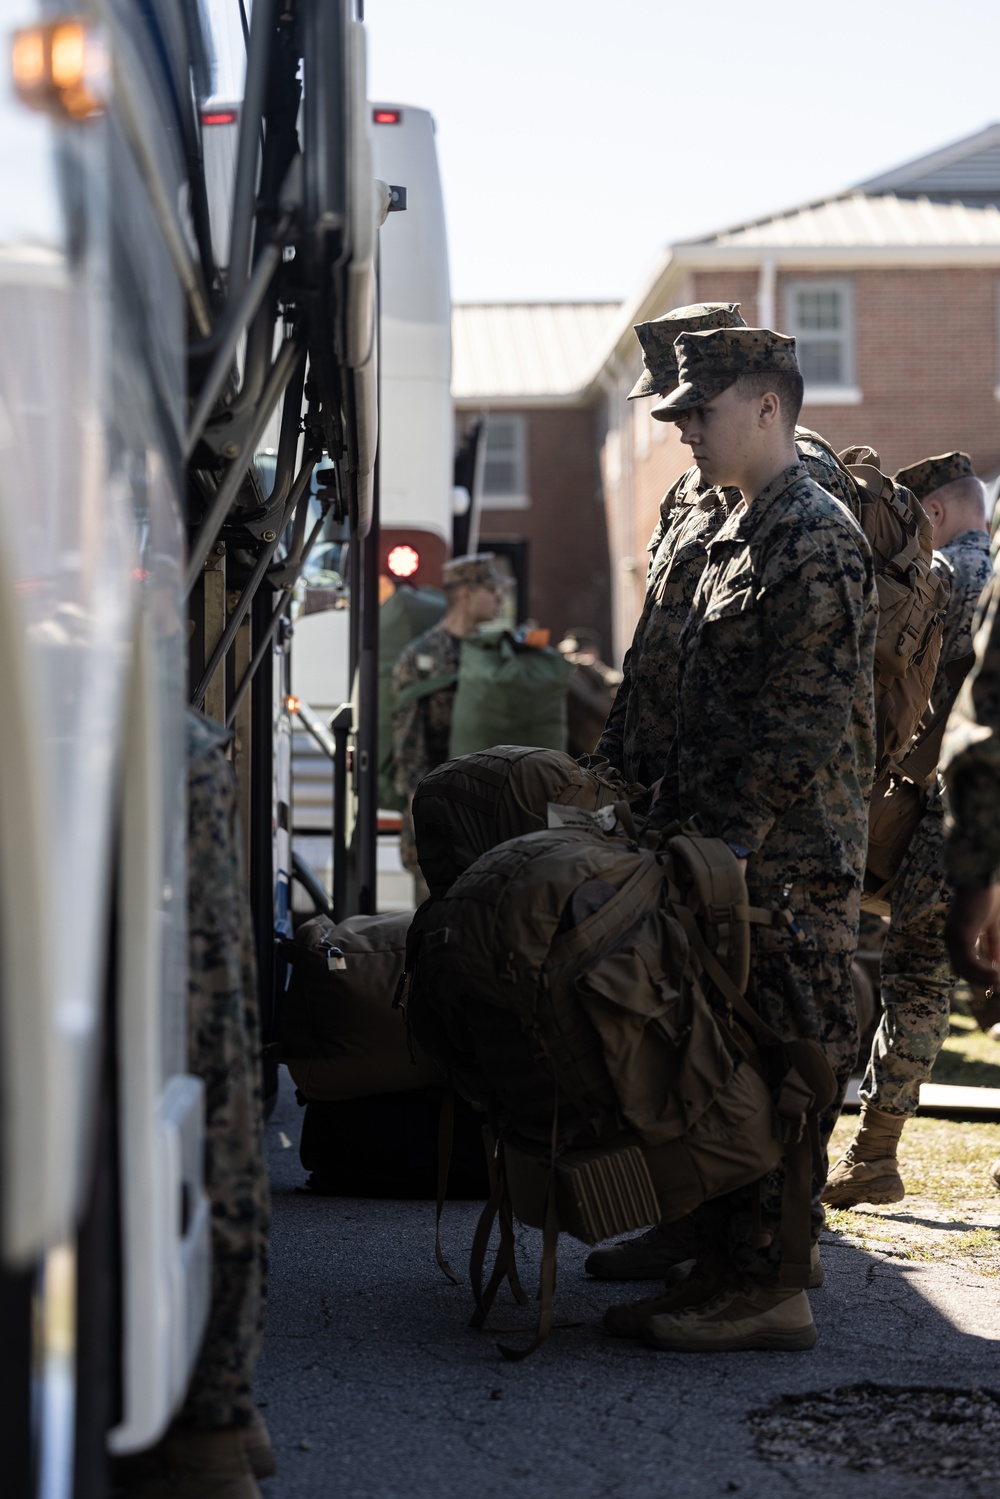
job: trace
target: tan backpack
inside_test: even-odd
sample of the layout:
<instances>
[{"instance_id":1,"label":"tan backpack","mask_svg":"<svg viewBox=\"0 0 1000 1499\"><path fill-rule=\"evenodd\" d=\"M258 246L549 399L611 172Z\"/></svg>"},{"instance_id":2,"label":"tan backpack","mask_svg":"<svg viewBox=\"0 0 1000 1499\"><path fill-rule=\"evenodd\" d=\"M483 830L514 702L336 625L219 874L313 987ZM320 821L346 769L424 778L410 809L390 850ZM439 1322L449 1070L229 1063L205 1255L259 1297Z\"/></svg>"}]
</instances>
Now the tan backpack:
<instances>
[{"instance_id":1,"label":"tan backpack","mask_svg":"<svg viewBox=\"0 0 1000 1499\"><path fill-rule=\"evenodd\" d=\"M872 548L879 599L879 617L875 658L875 701L879 768L906 752L927 708L941 650L944 614L950 592L948 582L932 571L933 547L931 524L915 495L880 471L878 454L868 448L850 448L840 455L855 483L861 501L861 525Z\"/></svg>"},{"instance_id":2,"label":"tan backpack","mask_svg":"<svg viewBox=\"0 0 1000 1499\"><path fill-rule=\"evenodd\" d=\"M681 1218L708 1199L756 1181L785 1157L786 1187L782 1229L784 1283L804 1285L810 1269L809 1191L818 1113L834 1096L833 1074L816 1042L783 1042L761 1022L743 996L749 968L749 924L787 924L790 914L751 908L738 862L722 841L681 835L660 855L619 836L565 828L521 836L487 852L455 882L443 900L424 903L411 928L402 998L413 1035L450 1075L457 1092L489 1113L494 1187L474 1240L469 1266L476 1304L474 1325L482 1326L504 1277L521 1298L514 1260L513 1217L544 1230L541 1307L537 1335L527 1349L504 1349L506 1357L521 1358L542 1340L552 1324L556 1242L562 1230L590 1244L659 1221ZM487 1285L483 1284L487 1245L498 1217L501 1249Z\"/></svg>"}]
</instances>

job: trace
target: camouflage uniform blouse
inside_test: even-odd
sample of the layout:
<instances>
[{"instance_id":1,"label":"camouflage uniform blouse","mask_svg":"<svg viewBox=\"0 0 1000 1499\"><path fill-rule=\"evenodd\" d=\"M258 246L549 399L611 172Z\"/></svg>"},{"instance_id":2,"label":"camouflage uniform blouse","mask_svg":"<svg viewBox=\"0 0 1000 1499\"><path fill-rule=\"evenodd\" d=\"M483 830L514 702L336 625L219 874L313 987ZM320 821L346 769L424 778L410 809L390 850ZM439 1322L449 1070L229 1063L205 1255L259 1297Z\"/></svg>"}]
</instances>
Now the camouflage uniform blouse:
<instances>
[{"instance_id":1,"label":"camouflage uniform blouse","mask_svg":"<svg viewBox=\"0 0 1000 1499\"><path fill-rule=\"evenodd\" d=\"M678 642L705 564L708 544L742 498L737 489L701 488L697 466L678 478L661 503L660 519L649 542L650 561L643 610L623 666L623 678L595 754L602 755L629 780L648 785L660 775L675 731ZM857 502L849 478L829 452L804 429L797 429L797 447L808 474L856 514Z\"/></svg>"},{"instance_id":2,"label":"camouflage uniform blouse","mask_svg":"<svg viewBox=\"0 0 1000 1499\"><path fill-rule=\"evenodd\" d=\"M981 599L975 625L976 664L962 688L948 724L941 763L946 781L948 813L945 858L946 872L954 885L983 886L1000 882L1000 576L995 572Z\"/></svg>"},{"instance_id":3,"label":"camouflage uniform blouse","mask_svg":"<svg viewBox=\"0 0 1000 1499\"><path fill-rule=\"evenodd\" d=\"M433 768L449 759L449 743L456 683L413 700L393 712L393 744L396 790L401 795L411 794L424 776ZM439 623L410 643L401 654L393 671L393 687L396 696L412 684L443 676L458 675L462 641Z\"/></svg>"},{"instance_id":4,"label":"camouflage uniform blouse","mask_svg":"<svg viewBox=\"0 0 1000 1499\"><path fill-rule=\"evenodd\" d=\"M949 580L951 591L945 614L940 662L931 693L931 710L936 711L948 702L954 691L944 671L947 665L969 654L972 650L972 628L976 605L992 574L989 536L986 531L971 529L962 532L934 553L933 571Z\"/></svg>"},{"instance_id":5,"label":"camouflage uniform blouse","mask_svg":"<svg viewBox=\"0 0 1000 1499\"><path fill-rule=\"evenodd\" d=\"M856 941L848 911L855 907L867 848L867 801L874 769L875 743L872 682L877 611L873 564L867 541L853 518L796 463L781 473L749 506L741 504L709 542L707 563L680 641L677 711L678 725L659 815L698 813L705 830L749 851L747 882L756 899L771 903L791 887L791 903L809 940L829 952ZM836 898L815 900L815 891L830 888Z\"/></svg>"}]
</instances>

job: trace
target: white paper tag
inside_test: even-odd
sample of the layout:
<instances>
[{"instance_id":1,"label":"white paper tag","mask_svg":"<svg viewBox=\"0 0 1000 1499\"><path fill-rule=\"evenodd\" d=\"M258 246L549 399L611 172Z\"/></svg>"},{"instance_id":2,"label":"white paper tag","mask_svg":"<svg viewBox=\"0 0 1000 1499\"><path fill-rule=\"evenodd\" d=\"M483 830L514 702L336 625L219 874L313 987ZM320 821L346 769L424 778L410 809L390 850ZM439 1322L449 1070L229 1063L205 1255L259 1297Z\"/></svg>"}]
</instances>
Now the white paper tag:
<instances>
[{"instance_id":1,"label":"white paper tag","mask_svg":"<svg viewBox=\"0 0 1000 1499\"><path fill-rule=\"evenodd\" d=\"M591 811L578 807L549 802L547 806L547 824L549 829L562 828L572 828L610 832L614 829L617 823L617 817L613 804L596 811Z\"/></svg>"}]
</instances>

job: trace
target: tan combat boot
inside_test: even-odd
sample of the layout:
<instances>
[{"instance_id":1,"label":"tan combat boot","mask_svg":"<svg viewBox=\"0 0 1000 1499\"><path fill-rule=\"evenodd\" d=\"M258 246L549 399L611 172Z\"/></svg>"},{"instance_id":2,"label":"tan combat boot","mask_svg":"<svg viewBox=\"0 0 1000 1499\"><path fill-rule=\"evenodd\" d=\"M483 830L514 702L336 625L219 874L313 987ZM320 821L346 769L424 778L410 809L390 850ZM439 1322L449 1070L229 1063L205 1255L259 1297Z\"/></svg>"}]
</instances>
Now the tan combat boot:
<instances>
[{"instance_id":1,"label":"tan combat boot","mask_svg":"<svg viewBox=\"0 0 1000 1499\"><path fill-rule=\"evenodd\" d=\"M273 1477L277 1471L277 1463L268 1428L263 1417L255 1405L250 1425L242 1430L245 1449L249 1463L255 1478L261 1480Z\"/></svg>"},{"instance_id":2,"label":"tan combat boot","mask_svg":"<svg viewBox=\"0 0 1000 1499\"><path fill-rule=\"evenodd\" d=\"M692 1260L698 1255L699 1240L693 1214L678 1221L659 1224L636 1237L594 1250L587 1257L584 1267L587 1273L600 1279L633 1281L662 1280L677 1266Z\"/></svg>"},{"instance_id":3,"label":"tan combat boot","mask_svg":"<svg viewBox=\"0 0 1000 1499\"><path fill-rule=\"evenodd\" d=\"M689 1275L667 1286L666 1290L655 1296L624 1304L614 1305L606 1309L603 1319L604 1329L614 1337L641 1339L647 1324L654 1315L673 1313L703 1304L732 1280L732 1269L723 1261L696 1262Z\"/></svg>"},{"instance_id":4,"label":"tan combat boot","mask_svg":"<svg viewBox=\"0 0 1000 1499\"><path fill-rule=\"evenodd\" d=\"M817 1333L808 1299L804 1291L756 1283L744 1283L726 1288L703 1305L671 1314L653 1316L644 1329L643 1338L647 1345L661 1350L678 1352L805 1351L816 1345Z\"/></svg>"},{"instance_id":5,"label":"tan combat boot","mask_svg":"<svg viewBox=\"0 0 1000 1499\"><path fill-rule=\"evenodd\" d=\"M899 1173L896 1157L899 1139L906 1121L906 1116L889 1114L866 1105L862 1107L859 1128L849 1148L830 1170L821 1200L832 1207L847 1208L859 1204L887 1204L901 1201L905 1195L905 1187Z\"/></svg>"},{"instance_id":6,"label":"tan combat boot","mask_svg":"<svg viewBox=\"0 0 1000 1499\"><path fill-rule=\"evenodd\" d=\"M119 1492L128 1499L263 1499L247 1456L247 1428L199 1429L174 1425L157 1447L137 1461L127 1459L119 1468Z\"/></svg>"}]
</instances>

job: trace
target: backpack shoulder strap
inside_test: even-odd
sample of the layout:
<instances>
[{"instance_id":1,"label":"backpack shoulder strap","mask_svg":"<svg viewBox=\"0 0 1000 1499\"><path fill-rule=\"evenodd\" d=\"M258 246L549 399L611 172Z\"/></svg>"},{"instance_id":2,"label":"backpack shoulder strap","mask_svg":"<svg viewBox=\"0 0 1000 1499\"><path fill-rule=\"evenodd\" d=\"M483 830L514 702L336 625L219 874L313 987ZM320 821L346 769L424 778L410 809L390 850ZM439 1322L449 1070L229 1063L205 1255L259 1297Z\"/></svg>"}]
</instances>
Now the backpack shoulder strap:
<instances>
[{"instance_id":1,"label":"backpack shoulder strap","mask_svg":"<svg viewBox=\"0 0 1000 1499\"><path fill-rule=\"evenodd\" d=\"M459 677L459 672L451 672L413 682L399 692L393 700L393 712L397 711L415 701L439 691L445 690L457 684Z\"/></svg>"}]
</instances>

